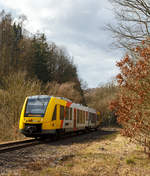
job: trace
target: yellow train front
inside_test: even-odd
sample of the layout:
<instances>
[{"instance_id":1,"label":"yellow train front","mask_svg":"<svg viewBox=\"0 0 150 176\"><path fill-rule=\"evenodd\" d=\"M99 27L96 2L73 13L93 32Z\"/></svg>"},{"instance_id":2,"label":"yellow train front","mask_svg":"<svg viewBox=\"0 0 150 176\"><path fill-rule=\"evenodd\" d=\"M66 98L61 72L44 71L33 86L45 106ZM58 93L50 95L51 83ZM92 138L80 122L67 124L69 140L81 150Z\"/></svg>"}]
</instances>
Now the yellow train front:
<instances>
[{"instance_id":1,"label":"yellow train front","mask_svg":"<svg viewBox=\"0 0 150 176\"><path fill-rule=\"evenodd\" d=\"M20 131L26 136L29 137L38 137L52 135L59 134L72 131L77 131L85 129L98 128L100 125L100 114L93 109L77 104L73 103L69 100L64 98L58 97L54 97L46 95L37 95L33 96L27 97L24 103L21 114L19 126Z\"/></svg>"}]
</instances>

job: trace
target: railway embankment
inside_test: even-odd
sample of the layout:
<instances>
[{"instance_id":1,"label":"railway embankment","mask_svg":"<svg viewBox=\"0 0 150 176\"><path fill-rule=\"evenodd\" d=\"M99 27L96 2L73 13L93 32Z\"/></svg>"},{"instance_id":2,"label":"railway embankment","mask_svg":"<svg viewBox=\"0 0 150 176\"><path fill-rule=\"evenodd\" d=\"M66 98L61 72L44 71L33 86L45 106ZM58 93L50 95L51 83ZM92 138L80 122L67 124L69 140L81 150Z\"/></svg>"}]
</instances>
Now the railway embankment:
<instances>
[{"instance_id":1,"label":"railway embankment","mask_svg":"<svg viewBox=\"0 0 150 176\"><path fill-rule=\"evenodd\" d=\"M44 176L50 175L57 176L117 176L150 176L150 159L143 153L143 149L139 146L132 143L126 138L119 134L119 130L113 129L103 129L103 130L90 133L58 140L52 142L29 147L8 153L0 154L0 171L1 175L7 175L11 176L16 175L29 176L27 175Z\"/></svg>"}]
</instances>

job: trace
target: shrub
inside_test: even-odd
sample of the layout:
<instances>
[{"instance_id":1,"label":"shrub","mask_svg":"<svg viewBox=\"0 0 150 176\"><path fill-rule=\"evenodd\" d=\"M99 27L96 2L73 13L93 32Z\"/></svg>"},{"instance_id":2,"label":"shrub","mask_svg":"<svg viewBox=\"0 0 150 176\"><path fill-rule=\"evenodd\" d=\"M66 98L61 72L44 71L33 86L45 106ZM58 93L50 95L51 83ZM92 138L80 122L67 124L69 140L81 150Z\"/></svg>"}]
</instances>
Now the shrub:
<instances>
[{"instance_id":1,"label":"shrub","mask_svg":"<svg viewBox=\"0 0 150 176\"><path fill-rule=\"evenodd\" d=\"M139 45L135 50L135 54L133 59L133 57L126 55L121 61L117 63L117 65L120 69L121 73L117 75L117 79L119 88L118 95L117 99L111 103L111 108L116 111L116 115L118 116L118 121L123 127L122 134L131 138L143 145L149 149L148 153L150 157L150 132L149 134L150 126L150 45L142 43L140 47ZM137 58L135 62L134 58Z\"/></svg>"}]
</instances>

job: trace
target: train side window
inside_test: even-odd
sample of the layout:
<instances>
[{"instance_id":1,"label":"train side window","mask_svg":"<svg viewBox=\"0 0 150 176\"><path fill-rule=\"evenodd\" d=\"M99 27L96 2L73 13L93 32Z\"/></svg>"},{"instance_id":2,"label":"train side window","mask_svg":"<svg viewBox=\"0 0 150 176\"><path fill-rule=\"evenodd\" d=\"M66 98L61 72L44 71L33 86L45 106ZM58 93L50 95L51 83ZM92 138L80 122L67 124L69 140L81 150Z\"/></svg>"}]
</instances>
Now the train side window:
<instances>
[{"instance_id":1,"label":"train side window","mask_svg":"<svg viewBox=\"0 0 150 176\"><path fill-rule=\"evenodd\" d=\"M86 121L88 121L88 112L86 112Z\"/></svg>"},{"instance_id":2,"label":"train side window","mask_svg":"<svg viewBox=\"0 0 150 176\"><path fill-rule=\"evenodd\" d=\"M77 118L78 120L77 121L79 125L80 122L80 110L78 110Z\"/></svg>"},{"instance_id":3,"label":"train side window","mask_svg":"<svg viewBox=\"0 0 150 176\"><path fill-rule=\"evenodd\" d=\"M91 122L94 123L95 123L96 119L96 114L92 113L91 114Z\"/></svg>"},{"instance_id":4,"label":"train side window","mask_svg":"<svg viewBox=\"0 0 150 176\"><path fill-rule=\"evenodd\" d=\"M70 120L72 120L72 108L70 108Z\"/></svg>"},{"instance_id":5,"label":"train side window","mask_svg":"<svg viewBox=\"0 0 150 176\"><path fill-rule=\"evenodd\" d=\"M83 125L83 111L81 109L81 113L82 123Z\"/></svg>"},{"instance_id":6,"label":"train side window","mask_svg":"<svg viewBox=\"0 0 150 176\"><path fill-rule=\"evenodd\" d=\"M64 120L64 107L62 106L60 106L60 120Z\"/></svg>"},{"instance_id":7,"label":"train side window","mask_svg":"<svg viewBox=\"0 0 150 176\"><path fill-rule=\"evenodd\" d=\"M79 123L82 124L82 112L83 111L79 110Z\"/></svg>"},{"instance_id":8,"label":"train side window","mask_svg":"<svg viewBox=\"0 0 150 176\"><path fill-rule=\"evenodd\" d=\"M80 110L78 110L78 123L80 123Z\"/></svg>"},{"instance_id":9,"label":"train side window","mask_svg":"<svg viewBox=\"0 0 150 176\"><path fill-rule=\"evenodd\" d=\"M53 120L51 121L56 120L56 108L57 110L56 106L57 107L56 105L53 113L52 119Z\"/></svg>"},{"instance_id":10,"label":"train side window","mask_svg":"<svg viewBox=\"0 0 150 176\"><path fill-rule=\"evenodd\" d=\"M77 110L77 122L79 125L80 120L79 113L80 115L80 111L78 110Z\"/></svg>"},{"instance_id":11,"label":"train side window","mask_svg":"<svg viewBox=\"0 0 150 176\"><path fill-rule=\"evenodd\" d=\"M66 107L66 118L65 116L66 120L69 120L69 109L70 108Z\"/></svg>"},{"instance_id":12,"label":"train side window","mask_svg":"<svg viewBox=\"0 0 150 176\"><path fill-rule=\"evenodd\" d=\"M82 111L80 109L80 122L82 125Z\"/></svg>"},{"instance_id":13,"label":"train side window","mask_svg":"<svg viewBox=\"0 0 150 176\"><path fill-rule=\"evenodd\" d=\"M84 124L85 122L85 111L82 111L83 121Z\"/></svg>"},{"instance_id":14,"label":"train side window","mask_svg":"<svg viewBox=\"0 0 150 176\"><path fill-rule=\"evenodd\" d=\"M81 109L81 122L83 125L83 111Z\"/></svg>"}]
</instances>

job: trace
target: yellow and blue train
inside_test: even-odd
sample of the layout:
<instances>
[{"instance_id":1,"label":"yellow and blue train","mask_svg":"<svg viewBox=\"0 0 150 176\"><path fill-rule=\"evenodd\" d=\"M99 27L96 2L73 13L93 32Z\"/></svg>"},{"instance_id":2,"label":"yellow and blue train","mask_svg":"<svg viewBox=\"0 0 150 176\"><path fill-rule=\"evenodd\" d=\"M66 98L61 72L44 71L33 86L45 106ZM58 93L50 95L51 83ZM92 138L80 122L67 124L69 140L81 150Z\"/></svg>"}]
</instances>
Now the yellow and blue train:
<instances>
[{"instance_id":1,"label":"yellow and blue train","mask_svg":"<svg viewBox=\"0 0 150 176\"><path fill-rule=\"evenodd\" d=\"M86 107L82 105L74 103L71 101L65 98L61 97L56 97L45 95L34 95L36 96L31 96L27 97L24 103L22 110L19 124L19 128L22 134L23 133L25 136L30 137L38 137L51 135L60 134L68 132L79 131L86 129L97 129L100 125L101 122L100 113L95 110L91 108Z\"/></svg>"}]
</instances>

